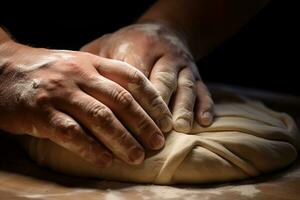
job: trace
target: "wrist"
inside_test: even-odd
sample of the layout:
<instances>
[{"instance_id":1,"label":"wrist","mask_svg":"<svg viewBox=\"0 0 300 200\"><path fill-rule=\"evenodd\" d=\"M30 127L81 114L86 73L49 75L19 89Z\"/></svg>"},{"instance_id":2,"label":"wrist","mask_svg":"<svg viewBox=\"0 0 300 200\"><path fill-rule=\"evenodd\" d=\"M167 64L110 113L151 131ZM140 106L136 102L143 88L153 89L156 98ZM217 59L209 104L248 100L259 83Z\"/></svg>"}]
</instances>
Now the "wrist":
<instances>
[{"instance_id":1,"label":"wrist","mask_svg":"<svg viewBox=\"0 0 300 200\"><path fill-rule=\"evenodd\" d=\"M16 63L20 61L22 57L26 57L27 52L30 47L20 44L16 42L11 39L10 39L3 42L0 45L0 75L4 73L13 69Z\"/></svg>"}]
</instances>

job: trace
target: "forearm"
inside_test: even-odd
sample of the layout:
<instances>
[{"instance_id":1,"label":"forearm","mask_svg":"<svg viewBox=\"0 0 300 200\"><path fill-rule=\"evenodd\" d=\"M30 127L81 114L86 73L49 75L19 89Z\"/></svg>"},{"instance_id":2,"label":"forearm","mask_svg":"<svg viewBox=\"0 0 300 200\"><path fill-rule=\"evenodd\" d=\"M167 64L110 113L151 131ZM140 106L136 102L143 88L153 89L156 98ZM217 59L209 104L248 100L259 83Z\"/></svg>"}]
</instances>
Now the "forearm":
<instances>
[{"instance_id":1,"label":"forearm","mask_svg":"<svg viewBox=\"0 0 300 200\"><path fill-rule=\"evenodd\" d=\"M242 1L238 0L165 0L158 0L138 21L139 23L151 21L158 21L166 24L178 31L183 33L194 55L195 59L200 59L208 54L208 53L235 33L242 27L261 9L270 1L268 0L246 0Z\"/></svg>"}]
</instances>

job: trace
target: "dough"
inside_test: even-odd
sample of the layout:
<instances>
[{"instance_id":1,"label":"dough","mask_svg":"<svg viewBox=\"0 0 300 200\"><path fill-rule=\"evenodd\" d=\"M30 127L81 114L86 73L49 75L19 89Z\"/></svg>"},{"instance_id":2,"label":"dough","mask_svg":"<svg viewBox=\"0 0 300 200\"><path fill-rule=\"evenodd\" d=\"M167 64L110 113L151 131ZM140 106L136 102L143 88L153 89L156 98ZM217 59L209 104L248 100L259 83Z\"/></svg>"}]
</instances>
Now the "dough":
<instances>
[{"instance_id":1,"label":"dough","mask_svg":"<svg viewBox=\"0 0 300 200\"><path fill-rule=\"evenodd\" d=\"M115 159L111 168L98 168L86 162L69 151L62 148L48 140L35 138L28 136L23 136L21 140L23 145L30 156L34 160L39 164L61 172L73 175L85 177L93 177L110 180L124 181L144 183L166 184L185 183L198 183L217 182L237 180L258 176L258 175L280 169L290 164L296 159L298 150L300 146L300 140L296 125L291 117L283 113L278 113L266 108L263 104L254 101L237 99L237 101L230 98L230 100L216 100L216 116L215 121L212 126L204 128L195 123L192 131L188 134L172 131L166 135L166 144L164 149L158 152L147 152L146 159L142 165L136 166L130 166L119 160Z\"/></svg>"}]
</instances>

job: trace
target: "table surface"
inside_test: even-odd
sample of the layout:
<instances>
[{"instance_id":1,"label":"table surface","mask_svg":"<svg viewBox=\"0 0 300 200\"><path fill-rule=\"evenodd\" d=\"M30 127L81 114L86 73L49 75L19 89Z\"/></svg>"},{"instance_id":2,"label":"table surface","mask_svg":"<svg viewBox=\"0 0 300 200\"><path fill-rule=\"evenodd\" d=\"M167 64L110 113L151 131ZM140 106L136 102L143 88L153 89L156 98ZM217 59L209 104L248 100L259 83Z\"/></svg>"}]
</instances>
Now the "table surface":
<instances>
[{"instance_id":1,"label":"table surface","mask_svg":"<svg viewBox=\"0 0 300 200\"><path fill-rule=\"evenodd\" d=\"M276 200L282 199L289 200L300 200L300 159L290 166L283 170L272 174L259 177L255 179L223 184L180 185L170 186L146 185L116 182L91 179L85 179L68 176L39 167L25 155L25 154L15 142L15 141L0 133L0 200L58 200L96 200L107 199L111 200L142 199L146 200L155 199L201 199L208 200L212 199L217 200L248 199L265 200L269 199ZM299 125L300 118L296 118Z\"/></svg>"}]
</instances>

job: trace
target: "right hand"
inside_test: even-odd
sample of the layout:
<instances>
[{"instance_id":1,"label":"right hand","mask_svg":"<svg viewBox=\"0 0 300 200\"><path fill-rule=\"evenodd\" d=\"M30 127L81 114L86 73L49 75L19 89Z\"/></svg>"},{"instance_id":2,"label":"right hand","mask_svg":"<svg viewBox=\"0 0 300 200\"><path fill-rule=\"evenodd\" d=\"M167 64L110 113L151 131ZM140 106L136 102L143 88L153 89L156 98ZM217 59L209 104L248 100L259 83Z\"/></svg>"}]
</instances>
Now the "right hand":
<instances>
[{"instance_id":1,"label":"right hand","mask_svg":"<svg viewBox=\"0 0 300 200\"><path fill-rule=\"evenodd\" d=\"M170 131L172 124L171 114L167 106L152 85L142 73L130 65L123 62L103 58L87 53L72 51L33 48L16 43L10 40L0 45L0 129L14 134L27 134L41 138L46 138L75 153L84 159L99 166L108 166L112 160L112 154L129 164L140 164L144 158L144 147L153 150L162 148L164 144L164 137L161 131Z\"/></svg>"}]
</instances>

